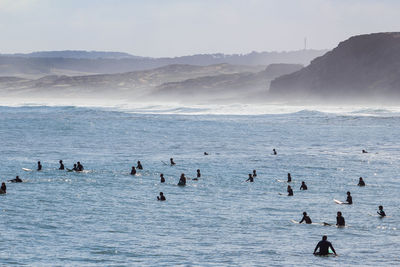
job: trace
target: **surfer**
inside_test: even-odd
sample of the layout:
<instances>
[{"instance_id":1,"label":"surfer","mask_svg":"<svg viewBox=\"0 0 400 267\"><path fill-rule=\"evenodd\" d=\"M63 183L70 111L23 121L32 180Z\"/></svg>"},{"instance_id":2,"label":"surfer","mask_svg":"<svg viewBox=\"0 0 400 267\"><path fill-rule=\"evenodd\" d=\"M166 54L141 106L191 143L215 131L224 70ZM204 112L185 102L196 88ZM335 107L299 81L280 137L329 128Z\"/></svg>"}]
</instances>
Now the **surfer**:
<instances>
[{"instance_id":1,"label":"surfer","mask_svg":"<svg viewBox=\"0 0 400 267\"><path fill-rule=\"evenodd\" d=\"M166 199L162 191L161 193L160 191L159 196L157 196L157 200L161 201L165 201Z\"/></svg>"},{"instance_id":2,"label":"surfer","mask_svg":"<svg viewBox=\"0 0 400 267\"><path fill-rule=\"evenodd\" d=\"M84 170L84 168L82 164L78 161L77 164L77 171L81 171L80 172Z\"/></svg>"},{"instance_id":3,"label":"surfer","mask_svg":"<svg viewBox=\"0 0 400 267\"><path fill-rule=\"evenodd\" d=\"M186 178L183 172L180 177L180 179L178 183L179 186L185 186L186 184Z\"/></svg>"},{"instance_id":4,"label":"surfer","mask_svg":"<svg viewBox=\"0 0 400 267\"><path fill-rule=\"evenodd\" d=\"M338 211L337 213L336 222L337 220L336 226L340 227L344 227L345 225L345 220L340 211Z\"/></svg>"},{"instance_id":5,"label":"surfer","mask_svg":"<svg viewBox=\"0 0 400 267\"><path fill-rule=\"evenodd\" d=\"M74 164L72 171L78 171L77 164Z\"/></svg>"},{"instance_id":6,"label":"surfer","mask_svg":"<svg viewBox=\"0 0 400 267\"><path fill-rule=\"evenodd\" d=\"M161 172L160 177L160 182L163 183L165 182L165 179L163 174Z\"/></svg>"},{"instance_id":7,"label":"surfer","mask_svg":"<svg viewBox=\"0 0 400 267\"><path fill-rule=\"evenodd\" d=\"M362 177L359 178L358 186L365 186L365 183Z\"/></svg>"},{"instance_id":8,"label":"surfer","mask_svg":"<svg viewBox=\"0 0 400 267\"><path fill-rule=\"evenodd\" d=\"M144 169L143 168L143 167L140 161L137 162L137 167L136 168L140 170Z\"/></svg>"},{"instance_id":9,"label":"surfer","mask_svg":"<svg viewBox=\"0 0 400 267\"><path fill-rule=\"evenodd\" d=\"M303 211L303 217L299 223L301 224L304 220L306 224L312 224L312 220L310 218L305 211L304 213Z\"/></svg>"},{"instance_id":10,"label":"surfer","mask_svg":"<svg viewBox=\"0 0 400 267\"><path fill-rule=\"evenodd\" d=\"M351 193L348 191L347 193L347 197L346 201L348 201L344 204L349 204L349 205L353 204Z\"/></svg>"},{"instance_id":11,"label":"surfer","mask_svg":"<svg viewBox=\"0 0 400 267\"><path fill-rule=\"evenodd\" d=\"M14 183L19 183L24 182L18 177L20 176L16 176L16 178L8 181Z\"/></svg>"},{"instance_id":12,"label":"surfer","mask_svg":"<svg viewBox=\"0 0 400 267\"><path fill-rule=\"evenodd\" d=\"M6 186L4 182L1 184L0 190L0 194L6 194Z\"/></svg>"},{"instance_id":13,"label":"surfer","mask_svg":"<svg viewBox=\"0 0 400 267\"><path fill-rule=\"evenodd\" d=\"M386 215L383 209L383 206L380 205L378 208L380 209L376 212L382 217L385 217Z\"/></svg>"},{"instance_id":14,"label":"surfer","mask_svg":"<svg viewBox=\"0 0 400 267\"><path fill-rule=\"evenodd\" d=\"M204 152L204 155L210 155L206 152Z\"/></svg>"},{"instance_id":15,"label":"surfer","mask_svg":"<svg viewBox=\"0 0 400 267\"><path fill-rule=\"evenodd\" d=\"M41 171L42 170L42 166L40 161L38 161L37 165L38 163L37 171Z\"/></svg>"},{"instance_id":16,"label":"surfer","mask_svg":"<svg viewBox=\"0 0 400 267\"><path fill-rule=\"evenodd\" d=\"M257 177L257 175L256 170L253 170L253 174L252 175L253 177Z\"/></svg>"},{"instance_id":17,"label":"surfer","mask_svg":"<svg viewBox=\"0 0 400 267\"><path fill-rule=\"evenodd\" d=\"M308 189L307 186L303 180L300 188L300 190L307 190Z\"/></svg>"},{"instance_id":18,"label":"surfer","mask_svg":"<svg viewBox=\"0 0 400 267\"><path fill-rule=\"evenodd\" d=\"M198 180L201 176L200 169L197 169L197 174L196 178L192 179L194 180Z\"/></svg>"},{"instance_id":19,"label":"surfer","mask_svg":"<svg viewBox=\"0 0 400 267\"><path fill-rule=\"evenodd\" d=\"M288 183L292 181L292 178L290 173L288 173L287 180Z\"/></svg>"},{"instance_id":20,"label":"surfer","mask_svg":"<svg viewBox=\"0 0 400 267\"><path fill-rule=\"evenodd\" d=\"M133 165L130 173L132 175L136 175L136 171L137 172L135 167Z\"/></svg>"},{"instance_id":21,"label":"surfer","mask_svg":"<svg viewBox=\"0 0 400 267\"><path fill-rule=\"evenodd\" d=\"M273 155L277 155L277 153L276 149L273 149Z\"/></svg>"},{"instance_id":22,"label":"surfer","mask_svg":"<svg viewBox=\"0 0 400 267\"><path fill-rule=\"evenodd\" d=\"M245 181L248 182L254 182L254 178L251 173L250 175L249 173L249 178Z\"/></svg>"},{"instance_id":23,"label":"surfer","mask_svg":"<svg viewBox=\"0 0 400 267\"><path fill-rule=\"evenodd\" d=\"M173 165L171 166L176 165L176 164L173 159L174 158L170 158L170 164Z\"/></svg>"},{"instance_id":24,"label":"surfer","mask_svg":"<svg viewBox=\"0 0 400 267\"><path fill-rule=\"evenodd\" d=\"M288 196L293 196L293 191L290 185L289 184L287 188Z\"/></svg>"},{"instance_id":25,"label":"surfer","mask_svg":"<svg viewBox=\"0 0 400 267\"><path fill-rule=\"evenodd\" d=\"M64 170L65 168L62 160L59 160L59 164L60 164L59 170Z\"/></svg>"},{"instance_id":26,"label":"surfer","mask_svg":"<svg viewBox=\"0 0 400 267\"><path fill-rule=\"evenodd\" d=\"M363 149L362 152L363 153L369 153L367 151Z\"/></svg>"},{"instance_id":27,"label":"surfer","mask_svg":"<svg viewBox=\"0 0 400 267\"><path fill-rule=\"evenodd\" d=\"M314 250L313 254L316 255L328 255L329 253L329 248L331 248L332 252L336 255L337 255L335 250L332 245L331 242L327 241L327 236L324 235L322 238L322 239L317 245ZM319 247L319 251L318 253L316 252L318 249Z\"/></svg>"}]
</instances>

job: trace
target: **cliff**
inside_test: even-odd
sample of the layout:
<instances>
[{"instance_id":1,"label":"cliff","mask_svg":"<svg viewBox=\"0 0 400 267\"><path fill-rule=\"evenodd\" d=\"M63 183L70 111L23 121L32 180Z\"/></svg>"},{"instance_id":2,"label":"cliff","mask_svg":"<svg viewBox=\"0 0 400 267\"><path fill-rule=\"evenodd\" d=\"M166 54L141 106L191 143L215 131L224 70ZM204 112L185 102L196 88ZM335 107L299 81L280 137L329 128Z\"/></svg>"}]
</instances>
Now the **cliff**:
<instances>
[{"instance_id":1,"label":"cliff","mask_svg":"<svg viewBox=\"0 0 400 267\"><path fill-rule=\"evenodd\" d=\"M270 95L276 98L289 100L290 99L315 99L347 101L363 100L391 99L394 97L400 99L400 32L392 32L390 33L379 33L355 36L347 40L340 43L336 48L322 56L315 59L305 68L293 73L279 77L272 81L270 85Z\"/></svg>"}]
</instances>

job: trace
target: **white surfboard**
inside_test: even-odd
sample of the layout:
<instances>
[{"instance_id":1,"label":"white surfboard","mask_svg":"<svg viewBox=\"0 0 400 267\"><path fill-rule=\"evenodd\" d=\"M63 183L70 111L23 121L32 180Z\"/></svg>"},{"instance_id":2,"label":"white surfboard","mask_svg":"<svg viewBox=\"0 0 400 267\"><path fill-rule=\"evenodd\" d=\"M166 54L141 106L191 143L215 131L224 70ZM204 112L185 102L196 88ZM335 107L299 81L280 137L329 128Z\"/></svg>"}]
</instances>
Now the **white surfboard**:
<instances>
[{"instance_id":1,"label":"white surfboard","mask_svg":"<svg viewBox=\"0 0 400 267\"><path fill-rule=\"evenodd\" d=\"M27 171L34 171L32 169L24 168L22 168L22 170Z\"/></svg>"},{"instance_id":2,"label":"white surfboard","mask_svg":"<svg viewBox=\"0 0 400 267\"><path fill-rule=\"evenodd\" d=\"M345 202L340 201L336 199L333 199L333 201L337 204L345 204Z\"/></svg>"}]
</instances>

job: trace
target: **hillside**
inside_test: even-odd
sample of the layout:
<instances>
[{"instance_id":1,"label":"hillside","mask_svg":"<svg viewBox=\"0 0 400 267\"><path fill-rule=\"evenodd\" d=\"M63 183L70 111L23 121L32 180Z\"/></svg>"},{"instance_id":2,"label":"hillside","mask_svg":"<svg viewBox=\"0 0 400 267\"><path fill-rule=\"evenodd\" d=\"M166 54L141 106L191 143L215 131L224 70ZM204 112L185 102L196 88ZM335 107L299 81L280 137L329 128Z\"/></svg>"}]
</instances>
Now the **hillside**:
<instances>
[{"instance_id":1,"label":"hillside","mask_svg":"<svg viewBox=\"0 0 400 267\"><path fill-rule=\"evenodd\" d=\"M50 75L37 79L23 79L15 77L8 77L0 78L0 94L14 95L17 96L41 95L45 97L51 97L79 95L90 95L94 97L106 97L107 95L124 96L136 96L147 93L153 88L166 83L176 82L205 76L209 77L247 72L246 73L258 72L265 68L262 66L242 66L226 64L221 64L206 66L183 65L175 64L149 70L112 74L104 74L77 76L55 75Z\"/></svg>"},{"instance_id":2,"label":"hillside","mask_svg":"<svg viewBox=\"0 0 400 267\"><path fill-rule=\"evenodd\" d=\"M203 54L169 58L160 58L138 57L123 53L109 52L64 51L37 52L29 54L0 55L0 76L16 76L30 79L34 79L49 75L82 76L92 74L111 74L153 69L165 66L177 64L204 66L227 63L233 65L239 65L256 66L261 65L265 66L276 63L297 64L308 65L311 60L325 53L325 50L298 50L300 51L280 52L254 52L247 54L240 55L212 54Z\"/></svg>"},{"instance_id":3,"label":"hillside","mask_svg":"<svg viewBox=\"0 0 400 267\"><path fill-rule=\"evenodd\" d=\"M300 70L304 66L296 64L270 64L266 69L259 72L245 72L229 74L223 74L215 76L208 76L190 79L182 81L165 83L159 86L155 90L150 93L151 96L164 99L184 98L189 99L193 97L199 97L205 99L213 99L217 97L220 99L234 98L249 99L261 99L265 100L268 89L269 82L277 77Z\"/></svg>"},{"instance_id":4,"label":"hillside","mask_svg":"<svg viewBox=\"0 0 400 267\"><path fill-rule=\"evenodd\" d=\"M281 99L333 100L345 102L357 100L358 101L368 101L400 99L400 33L396 32L390 33L379 33L355 36L339 44L336 48L322 56L313 60L309 66L294 73L280 77L271 82L270 91L271 96Z\"/></svg>"}]
</instances>

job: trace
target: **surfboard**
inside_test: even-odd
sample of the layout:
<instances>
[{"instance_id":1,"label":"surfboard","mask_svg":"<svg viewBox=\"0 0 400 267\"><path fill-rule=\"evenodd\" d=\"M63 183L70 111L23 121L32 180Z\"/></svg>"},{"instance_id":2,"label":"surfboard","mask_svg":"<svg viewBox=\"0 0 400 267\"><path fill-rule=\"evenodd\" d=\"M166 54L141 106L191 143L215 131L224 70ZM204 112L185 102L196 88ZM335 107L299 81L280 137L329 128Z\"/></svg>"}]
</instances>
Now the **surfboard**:
<instances>
[{"instance_id":1,"label":"surfboard","mask_svg":"<svg viewBox=\"0 0 400 267\"><path fill-rule=\"evenodd\" d=\"M345 204L347 203L334 199L332 200L337 204Z\"/></svg>"},{"instance_id":2,"label":"surfboard","mask_svg":"<svg viewBox=\"0 0 400 267\"><path fill-rule=\"evenodd\" d=\"M368 213L369 216L383 218L388 217L392 217L390 216L382 216L378 214L376 214Z\"/></svg>"},{"instance_id":3,"label":"surfboard","mask_svg":"<svg viewBox=\"0 0 400 267\"><path fill-rule=\"evenodd\" d=\"M291 222L296 224L300 224L298 221L292 220L291 221Z\"/></svg>"},{"instance_id":4,"label":"surfboard","mask_svg":"<svg viewBox=\"0 0 400 267\"><path fill-rule=\"evenodd\" d=\"M32 169L24 168L22 168L22 170L27 171L34 171Z\"/></svg>"}]
</instances>

